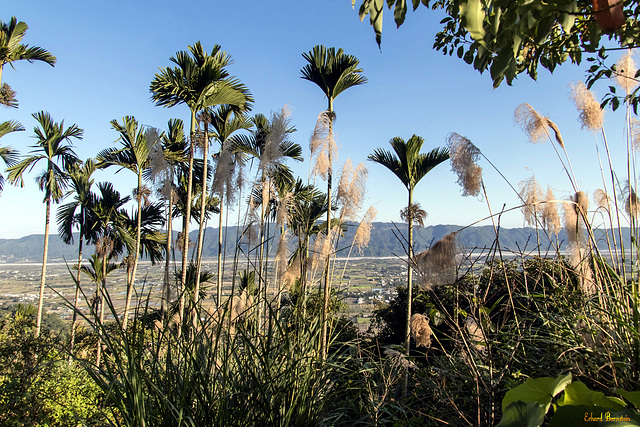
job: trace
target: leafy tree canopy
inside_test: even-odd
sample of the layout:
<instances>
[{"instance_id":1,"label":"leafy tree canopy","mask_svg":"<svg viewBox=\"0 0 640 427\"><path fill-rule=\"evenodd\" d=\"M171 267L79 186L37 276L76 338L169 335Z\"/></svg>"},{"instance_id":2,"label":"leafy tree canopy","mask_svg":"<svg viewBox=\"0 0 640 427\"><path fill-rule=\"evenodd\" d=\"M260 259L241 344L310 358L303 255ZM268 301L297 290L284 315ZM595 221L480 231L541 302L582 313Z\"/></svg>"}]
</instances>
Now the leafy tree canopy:
<instances>
[{"instance_id":1,"label":"leafy tree canopy","mask_svg":"<svg viewBox=\"0 0 640 427\"><path fill-rule=\"evenodd\" d=\"M594 64L589 70L591 84L601 77L615 74L615 67L606 65L606 50L632 48L639 46L640 30L637 21L640 11L640 5L637 0L618 1L612 0L534 0L522 1L500 0L411 0L411 6L414 13L419 7L442 11L447 15L441 20L442 28L436 35L433 47L445 54L455 54L480 72L489 71L495 88L505 80L510 86L519 74L526 73L533 79L537 78L539 65L553 72L557 66L569 60L573 63L580 64L585 53ZM376 42L381 43L384 6L393 11L395 23L399 27L404 23L409 6L407 0L361 0L359 10L360 20L367 17L376 34ZM633 93L627 99L636 99ZM356 0L352 0L352 5L356 7Z\"/></svg>"}]
</instances>

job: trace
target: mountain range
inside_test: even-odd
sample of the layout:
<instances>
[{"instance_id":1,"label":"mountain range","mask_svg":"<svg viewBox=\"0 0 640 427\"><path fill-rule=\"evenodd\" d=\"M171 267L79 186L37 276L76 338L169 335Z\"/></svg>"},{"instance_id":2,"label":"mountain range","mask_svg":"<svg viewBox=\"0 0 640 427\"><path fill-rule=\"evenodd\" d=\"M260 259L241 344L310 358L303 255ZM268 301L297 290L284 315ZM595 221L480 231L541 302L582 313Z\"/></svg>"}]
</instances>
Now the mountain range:
<instances>
[{"instance_id":1,"label":"mountain range","mask_svg":"<svg viewBox=\"0 0 640 427\"><path fill-rule=\"evenodd\" d=\"M416 252L424 251L447 234L463 229L457 233L457 242L459 246L468 249L493 247L496 237L496 232L493 226L478 226L465 228L454 225L435 225L414 228L414 247ZM369 245L361 252L354 248L351 252L352 257L366 256L371 257L401 256L405 254L406 240L406 224L400 223L377 222L373 224ZM503 252L513 251L517 253L537 251L538 241L542 252L551 251L553 247L546 234L527 227L520 228L498 228L500 248ZM0 263L13 262L40 262L42 258L43 244L43 235L35 234L16 239L0 239ZM49 261L77 260L77 245L65 245L57 235L51 235L49 246ZM226 228L226 240L225 251L227 256L233 256L237 247L244 252L251 251L255 244L242 243L238 246L236 242L238 227L231 226ZM203 254L205 258L217 258L218 244L218 228L207 228L205 235ZM338 246L341 250L338 256L347 256L357 225L351 224L344 236L340 237ZM604 232L596 230L595 235L599 247L606 247L606 236ZM558 238L562 249L566 249L563 244L568 239L564 230L559 233ZM275 253L278 237L278 232L270 241L270 251ZM92 245L85 245L84 253L85 257L94 252ZM195 242L197 238L197 230L190 232L190 239ZM629 247L628 230L623 230L623 236L628 236L624 246Z\"/></svg>"}]
</instances>

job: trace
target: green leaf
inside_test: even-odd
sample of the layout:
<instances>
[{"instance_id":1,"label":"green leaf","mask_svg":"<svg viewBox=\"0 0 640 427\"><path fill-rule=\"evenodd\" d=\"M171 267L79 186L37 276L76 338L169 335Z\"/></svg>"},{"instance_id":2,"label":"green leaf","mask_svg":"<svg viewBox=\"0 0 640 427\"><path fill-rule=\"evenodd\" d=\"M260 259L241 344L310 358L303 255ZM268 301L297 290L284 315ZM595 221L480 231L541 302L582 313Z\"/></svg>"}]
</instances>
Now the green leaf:
<instances>
[{"instance_id":1,"label":"green leaf","mask_svg":"<svg viewBox=\"0 0 640 427\"><path fill-rule=\"evenodd\" d=\"M397 26L399 28L404 22L407 10L407 5L405 0L396 0L394 12L394 19Z\"/></svg>"},{"instance_id":2,"label":"green leaf","mask_svg":"<svg viewBox=\"0 0 640 427\"><path fill-rule=\"evenodd\" d=\"M485 13L481 0L468 0L465 2L461 2L459 8L465 29L467 30L473 39L481 43L483 43L485 32L483 24Z\"/></svg>"},{"instance_id":3,"label":"green leaf","mask_svg":"<svg viewBox=\"0 0 640 427\"><path fill-rule=\"evenodd\" d=\"M576 381L566 386L563 397L558 400L558 406L576 406L581 405L601 407L610 410L620 410L626 406L625 402L618 398L605 396L604 393L590 390L585 384L579 381Z\"/></svg>"},{"instance_id":4,"label":"green leaf","mask_svg":"<svg viewBox=\"0 0 640 427\"><path fill-rule=\"evenodd\" d=\"M572 373L564 375L559 375L556 379L550 377L534 378L530 378L524 383L510 390L506 393L502 403L503 412L512 402L521 401L527 403L537 402L542 405L545 413L547 412L553 398L565 389L572 380Z\"/></svg>"},{"instance_id":5,"label":"green leaf","mask_svg":"<svg viewBox=\"0 0 640 427\"><path fill-rule=\"evenodd\" d=\"M535 427L539 426L543 423L545 414L544 408L537 402L528 403L528 404L521 401L517 401L509 404L507 408L503 412L503 416L497 427Z\"/></svg>"},{"instance_id":6,"label":"green leaf","mask_svg":"<svg viewBox=\"0 0 640 427\"><path fill-rule=\"evenodd\" d=\"M623 389L618 389L617 388L616 393L624 398L630 402L634 405L636 409L640 409L640 391L637 391L629 392Z\"/></svg>"}]
</instances>

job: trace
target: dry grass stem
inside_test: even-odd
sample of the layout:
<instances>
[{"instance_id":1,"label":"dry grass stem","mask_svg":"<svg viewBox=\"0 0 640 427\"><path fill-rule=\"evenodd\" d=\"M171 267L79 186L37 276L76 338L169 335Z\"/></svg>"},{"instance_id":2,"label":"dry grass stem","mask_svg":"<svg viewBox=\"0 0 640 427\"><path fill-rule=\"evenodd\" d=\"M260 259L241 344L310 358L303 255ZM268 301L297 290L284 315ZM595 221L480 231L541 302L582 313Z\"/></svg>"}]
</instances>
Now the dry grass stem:
<instances>
[{"instance_id":1,"label":"dry grass stem","mask_svg":"<svg viewBox=\"0 0 640 427\"><path fill-rule=\"evenodd\" d=\"M437 242L429 249L414 256L414 267L418 275L420 286L424 289L432 289L436 286L453 283L456 277L456 255L457 253L456 232L447 235Z\"/></svg>"},{"instance_id":2,"label":"dry grass stem","mask_svg":"<svg viewBox=\"0 0 640 427\"><path fill-rule=\"evenodd\" d=\"M377 215L377 210L372 205L365 214L363 219L359 225L356 231L354 238L354 244L358 250L361 255L364 248L369 244L370 238L370 234L373 227L373 222Z\"/></svg>"},{"instance_id":3,"label":"dry grass stem","mask_svg":"<svg viewBox=\"0 0 640 427\"><path fill-rule=\"evenodd\" d=\"M571 97L576 107L580 113L579 118L583 129L586 128L591 131L597 131L602 128L604 119L604 113L600 106L599 102L595 98L592 92L588 90L586 86L582 81L576 84L571 86Z\"/></svg>"},{"instance_id":4,"label":"dry grass stem","mask_svg":"<svg viewBox=\"0 0 640 427\"><path fill-rule=\"evenodd\" d=\"M627 95L631 94L637 85L638 83L635 76L637 70L632 57L633 52L630 48L618 61L615 65L615 82L623 89L624 89Z\"/></svg>"},{"instance_id":5,"label":"dry grass stem","mask_svg":"<svg viewBox=\"0 0 640 427\"><path fill-rule=\"evenodd\" d=\"M411 334L416 343L417 347L422 347L429 348L431 345L431 337L433 334L432 330L429 325L429 318L421 314L414 314L411 318Z\"/></svg>"},{"instance_id":6,"label":"dry grass stem","mask_svg":"<svg viewBox=\"0 0 640 427\"><path fill-rule=\"evenodd\" d=\"M557 235L561 229L561 222L554 196L553 192L550 187L548 187L545 202L542 213L542 222L545 229L548 233Z\"/></svg>"},{"instance_id":7,"label":"dry grass stem","mask_svg":"<svg viewBox=\"0 0 640 427\"><path fill-rule=\"evenodd\" d=\"M482 168L476 164L480 155L480 150L466 138L456 133L450 133L447 139L447 145L449 149L452 171L456 173L458 177L457 183L463 187L463 196L471 195L476 197L480 194L482 178Z\"/></svg>"},{"instance_id":8,"label":"dry grass stem","mask_svg":"<svg viewBox=\"0 0 640 427\"><path fill-rule=\"evenodd\" d=\"M544 197L541 189L534 177L533 176L519 183L521 189L520 196L524 203L522 210L525 223L532 227L536 227L537 223L538 215L542 214L544 210L541 203L544 199Z\"/></svg>"}]
</instances>

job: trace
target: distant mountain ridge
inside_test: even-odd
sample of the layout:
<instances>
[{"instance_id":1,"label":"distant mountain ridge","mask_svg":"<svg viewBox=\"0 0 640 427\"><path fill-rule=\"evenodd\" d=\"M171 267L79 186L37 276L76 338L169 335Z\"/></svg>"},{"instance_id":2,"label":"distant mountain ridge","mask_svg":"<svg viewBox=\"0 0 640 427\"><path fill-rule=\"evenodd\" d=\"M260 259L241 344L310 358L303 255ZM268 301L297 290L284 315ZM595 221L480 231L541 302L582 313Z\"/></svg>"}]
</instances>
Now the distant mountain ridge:
<instances>
[{"instance_id":1,"label":"distant mountain ridge","mask_svg":"<svg viewBox=\"0 0 640 427\"><path fill-rule=\"evenodd\" d=\"M354 257L362 256L379 257L398 255L405 255L406 224L400 223L377 222L373 224L369 245L361 253L354 248L350 255ZM0 263L13 262L40 262L42 258L43 242L43 234L26 236L16 239L0 239ZM499 228L500 246L503 251L525 252L537 250L538 241L543 252L553 247L543 231L536 234L535 229L523 227L521 228ZM477 226L464 229L457 234L458 245L467 249L491 247L495 240L496 234L493 226ZM416 228L414 234L415 252L423 251L448 234L464 228L456 225L435 225ZM49 262L66 260L72 264L77 258L77 240L75 245L65 245L57 235L51 235L49 245ZM217 242L218 230L208 227L206 231L203 252L205 258L217 257L218 246ZM352 243L357 225L351 223L346 234L340 238L339 248L347 248L340 252L339 256L346 256L349 252L348 247ZM226 231L227 238L225 250L227 256L233 256L236 246L237 226L229 226ZM600 247L606 247L606 237L604 233L596 231L596 238ZM243 243L238 247L245 252L250 251L256 244ZM85 258L94 252L92 245L85 245L83 252ZM275 252L278 236L276 235L270 242L270 251ZM563 229L558 236L558 242L567 242L567 236ZM197 230L191 232L190 236L193 241L197 241ZM629 236L628 229L622 235ZM627 239L624 247L630 247ZM292 249L294 243L292 239L291 245Z\"/></svg>"}]
</instances>

